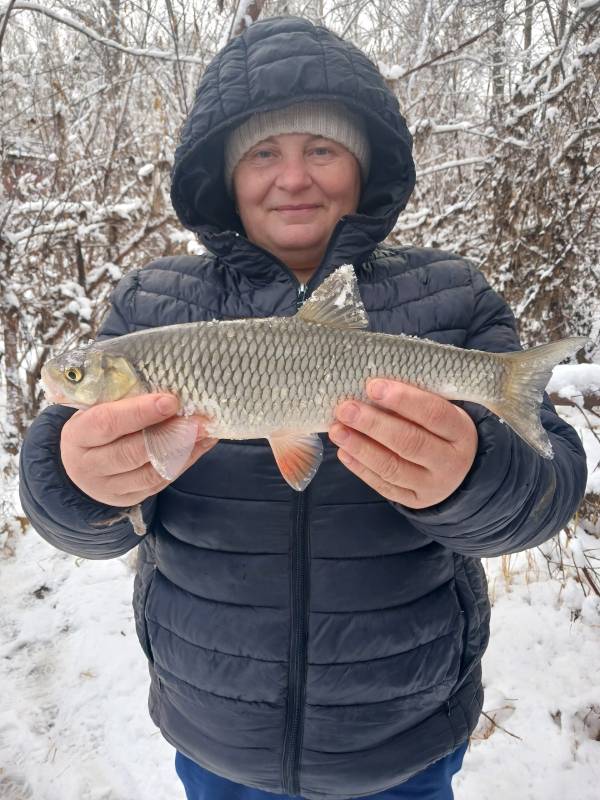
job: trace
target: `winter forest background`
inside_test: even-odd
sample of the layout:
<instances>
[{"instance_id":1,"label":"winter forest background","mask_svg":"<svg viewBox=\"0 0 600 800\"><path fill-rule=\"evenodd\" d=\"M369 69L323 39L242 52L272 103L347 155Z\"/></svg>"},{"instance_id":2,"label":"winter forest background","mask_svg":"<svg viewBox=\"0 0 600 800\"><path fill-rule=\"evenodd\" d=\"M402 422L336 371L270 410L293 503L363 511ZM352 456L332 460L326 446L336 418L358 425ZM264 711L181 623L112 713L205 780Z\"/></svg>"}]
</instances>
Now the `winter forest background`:
<instances>
[{"instance_id":1,"label":"winter forest background","mask_svg":"<svg viewBox=\"0 0 600 800\"><path fill-rule=\"evenodd\" d=\"M497 624L486 663L488 699L469 768L461 776L458 798L579 796L591 800L600 782L600 688L597 668L600 639L600 220L600 0L156 0L53 0L34 2L0 2L0 327L0 480L0 673L14 692L11 712L0 707L0 798L135 800L149 796L135 788L148 778L147 758L157 769L150 783L159 798L178 797L163 746L149 726L140 733L138 772L122 770L128 758L114 732L118 703L110 706L113 723L105 728L90 709L110 686L105 654L90 655L90 668L68 666L83 653L75 638L78 593L109 610L119 587L104 648L116 643L115 660L144 683L141 653L112 638L116 616L128 627L130 573L117 565L82 564L51 549L30 530L16 498L16 456L23 433L41 408L40 369L50 354L95 334L113 288L124 273L162 255L200 252L201 244L179 225L169 202L169 175L178 133L204 68L226 41L259 18L293 13L324 24L360 47L375 61L397 96L414 138L417 186L392 235L394 242L447 249L472 259L513 306L525 346L580 333L591 340L578 365L557 368L550 390L562 413L578 428L586 446L590 471L586 500L573 523L543 549L486 563ZM112 777L73 775L73 752L80 759L99 752ZM59 639L55 668L32 696L31 666L42 668ZM145 715L144 690L129 674L124 704L136 702L135 716ZM58 663L73 680L70 692L61 694ZM59 749L68 736L80 737L78 747ZM91 726L102 742L84 746ZM54 606L41 608L46 596L54 596ZM554 690L563 698L560 705L548 696ZM35 638L40 619L48 630ZM97 680L91 692L85 670ZM542 650L531 649L534 633ZM83 640L87 617L80 615Z\"/></svg>"}]
</instances>

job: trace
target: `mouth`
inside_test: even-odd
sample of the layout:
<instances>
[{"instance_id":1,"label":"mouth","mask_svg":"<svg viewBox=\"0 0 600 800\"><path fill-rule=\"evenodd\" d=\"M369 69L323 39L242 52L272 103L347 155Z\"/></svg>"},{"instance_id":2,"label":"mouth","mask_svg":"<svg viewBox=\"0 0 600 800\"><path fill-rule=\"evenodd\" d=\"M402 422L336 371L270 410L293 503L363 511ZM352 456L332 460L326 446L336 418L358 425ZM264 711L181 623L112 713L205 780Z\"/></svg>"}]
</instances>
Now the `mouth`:
<instances>
[{"instance_id":1,"label":"mouth","mask_svg":"<svg viewBox=\"0 0 600 800\"><path fill-rule=\"evenodd\" d=\"M285 212L294 212L309 211L314 210L320 207L319 205L315 204L301 204L297 205L288 205L280 206L275 208L276 211Z\"/></svg>"}]
</instances>

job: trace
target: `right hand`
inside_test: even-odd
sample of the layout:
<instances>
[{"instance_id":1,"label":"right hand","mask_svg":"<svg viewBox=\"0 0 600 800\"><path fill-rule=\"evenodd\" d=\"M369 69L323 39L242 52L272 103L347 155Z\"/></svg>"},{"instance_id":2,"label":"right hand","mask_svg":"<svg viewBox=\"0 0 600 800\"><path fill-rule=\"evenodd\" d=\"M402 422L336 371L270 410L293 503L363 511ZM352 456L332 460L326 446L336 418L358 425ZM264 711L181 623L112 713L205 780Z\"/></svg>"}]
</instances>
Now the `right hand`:
<instances>
[{"instance_id":1,"label":"right hand","mask_svg":"<svg viewBox=\"0 0 600 800\"><path fill-rule=\"evenodd\" d=\"M143 429L168 419L175 415L179 405L177 398L169 394L148 394L100 404L76 413L64 424L61 435L61 459L68 477L88 496L107 505L118 507L130 507L159 492L170 483L158 474L150 463L144 442ZM205 431L206 417L195 415L189 418L198 423L195 446L186 464L182 467L180 474L216 444L219 439L207 438ZM166 409L158 409L157 402L161 398L167 398Z\"/></svg>"}]
</instances>

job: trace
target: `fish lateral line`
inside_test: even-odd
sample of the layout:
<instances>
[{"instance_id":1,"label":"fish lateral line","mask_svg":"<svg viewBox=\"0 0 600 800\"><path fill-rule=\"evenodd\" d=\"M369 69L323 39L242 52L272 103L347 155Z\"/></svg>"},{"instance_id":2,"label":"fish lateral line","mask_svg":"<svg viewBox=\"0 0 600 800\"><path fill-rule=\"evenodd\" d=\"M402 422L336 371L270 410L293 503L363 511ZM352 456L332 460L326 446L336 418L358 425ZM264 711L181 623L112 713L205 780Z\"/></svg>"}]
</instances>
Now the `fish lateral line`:
<instances>
[{"instance_id":1,"label":"fish lateral line","mask_svg":"<svg viewBox=\"0 0 600 800\"><path fill-rule=\"evenodd\" d=\"M449 399L476 402L501 419L544 458L552 458L552 445L539 417L543 393L555 365L579 350L588 339L573 337L523 351L499 353L456 347L413 335L371 331L353 265L345 264L331 272L291 317L265 317L183 323L144 330L101 341L51 359L42 370L46 395L58 402L78 404L82 407L152 391L172 392L182 405L173 423L145 430L144 439L151 464L165 480L173 480L185 465L194 446L188 414L203 414L212 418L212 435L223 439L267 438L282 477L295 491L303 491L314 477L323 459L323 445L318 434L327 430L337 403L350 398L366 401L366 379L377 377L399 380ZM66 379L84 373L84 379L73 384ZM244 402L247 391L256 393L253 403ZM209 348L210 357L203 360L203 348ZM193 374L202 362L202 374ZM313 372L302 373L306 363Z\"/></svg>"}]
</instances>

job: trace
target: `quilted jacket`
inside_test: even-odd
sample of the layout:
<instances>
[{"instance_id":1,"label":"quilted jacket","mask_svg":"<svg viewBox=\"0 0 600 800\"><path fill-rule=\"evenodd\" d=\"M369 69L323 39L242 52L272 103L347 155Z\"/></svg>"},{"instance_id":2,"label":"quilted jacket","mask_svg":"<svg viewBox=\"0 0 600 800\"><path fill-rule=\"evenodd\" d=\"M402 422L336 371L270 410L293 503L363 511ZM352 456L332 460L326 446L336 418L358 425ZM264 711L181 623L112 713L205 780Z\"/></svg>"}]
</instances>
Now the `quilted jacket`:
<instances>
[{"instance_id":1,"label":"quilted jacket","mask_svg":"<svg viewBox=\"0 0 600 800\"><path fill-rule=\"evenodd\" d=\"M459 488L440 505L415 511L387 501L348 471L335 456L335 448L323 434L324 461L306 492L296 493L282 480L266 440L221 441L171 485L142 505L149 532L140 539L127 521L102 525L116 511L91 499L70 482L59 459L60 431L72 410L56 406L43 411L28 431L21 454L21 497L25 511L40 534L58 548L87 558L109 558L140 548L133 600L137 631L151 670L150 713L168 741L203 767L235 782L276 793L298 794L309 800L337 800L373 794L398 784L457 747L473 730L482 707L481 660L488 638L489 604L480 558L525 549L548 539L571 517L582 495L586 479L585 457L577 433L558 417L546 396L541 418L556 451L553 461L542 458L481 405L463 404L476 423L479 440L475 463ZM469 260L437 249L382 245L415 186L410 137L395 99L370 61L350 44L302 19L278 18L260 21L224 48L204 73L175 158L171 198L182 223L199 234L207 249L205 255L163 258L125 276L115 291L101 336L115 336L159 325L199 320L293 315L300 303L337 265L354 263L371 330L414 335L469 348L509 352L520 348L512 312ZM304 288L285 265L247 240L222 183L223 131L255 112L287 104L291 98L342 100L365 116L373 149L372 170L357 213L339 220L320 267Z\"/></svg>"}]
</instances>

